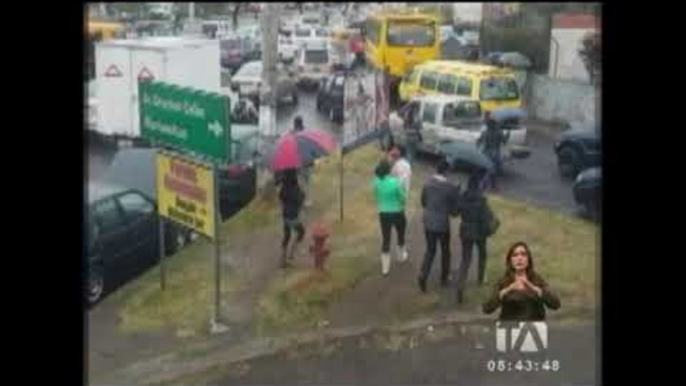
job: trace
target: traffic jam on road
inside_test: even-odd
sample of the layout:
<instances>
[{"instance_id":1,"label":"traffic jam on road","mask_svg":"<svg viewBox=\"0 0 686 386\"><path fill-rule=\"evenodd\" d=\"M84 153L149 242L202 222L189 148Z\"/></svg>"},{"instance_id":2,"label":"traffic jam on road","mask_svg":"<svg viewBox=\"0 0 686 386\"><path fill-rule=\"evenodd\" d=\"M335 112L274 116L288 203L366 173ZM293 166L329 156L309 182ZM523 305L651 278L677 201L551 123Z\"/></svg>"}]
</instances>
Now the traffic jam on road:
<instances>
[{"instance_id":1,"label":"traffic jam on road","mask_svg":"<svg viewBox=\"0 0 686 386\"><path fill-rule=\"evenodd\" d=\"M345 146L369 134L362 126L375 132L381 146L401 145L412 149L417 169L431 169L438 159L446 159L453 170L475 167L492 167L491 178L499 178L498 191L559 211L599 216L601 179L600 128L571 122L555 140L530 128L515 68L482 53L483 61L473 55L478 46L478 29L461 27L405 7L382 10L378 6L355 3L307 3L305 7L280 2L276 38L276 74L273 89L277 101L274 133L280 135L293 129L294 118L299 117L306 128L328 131ZM205 14L159 27L142 29L140 21L89 22L89 75L85 110L89 144L89 200L87 204L89 254L87 300L94 305L116 287L119 274L131 276L157 262L163 237L168 254L180 249L204 232L187 225L200 220L185 212L199 209L177 197L167 204L172 215L162 236L156 224L162 207L160 186L155 177L159 170L158 149L174 159L200 169L212 165L212 182L199 180L195 173L168 189L189 189L218 205L220 221L225 221L252 201L257 191L257 172L266 162L260 143L268 65L263 49L268 41L262 23L262 7L240 9L237 14ZM481 139L491 124L506 137L496 159L483 153ZM464 48L457 57L440 54L448 42ZM128 233L147 240L135 249L125 248ZM405 129L416 123L422 129L416 139ZM550 173L550 163L559 167Z\"/></svg>"}]
</instances>

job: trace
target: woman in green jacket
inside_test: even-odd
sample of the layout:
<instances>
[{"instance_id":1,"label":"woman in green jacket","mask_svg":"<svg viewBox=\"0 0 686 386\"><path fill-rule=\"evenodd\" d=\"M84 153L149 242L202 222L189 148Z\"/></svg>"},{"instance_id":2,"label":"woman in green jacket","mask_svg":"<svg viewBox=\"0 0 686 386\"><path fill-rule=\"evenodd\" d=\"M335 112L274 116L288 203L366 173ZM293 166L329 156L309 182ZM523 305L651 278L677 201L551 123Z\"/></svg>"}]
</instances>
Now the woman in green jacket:
<instances>
[{"instance_id":1,"label":"woman in green jacket","mask_svg":"<svg viewBox=\"0 0 686 386\"><path fill-rule=\"evenodd\" d=\"M405 231L406 227L405 206L406 193L400 180L390 174L391 167L388 161L384 159L380 162L375 171L376 176L373 183L374 195L378 209L382 235L382 252L381 256L382 268L382 273L384 276L388 275L390 268L390 244L391 232L392 226L396 229L399 251L399 256L405 255Z\"/></svg>"}]
</instances>

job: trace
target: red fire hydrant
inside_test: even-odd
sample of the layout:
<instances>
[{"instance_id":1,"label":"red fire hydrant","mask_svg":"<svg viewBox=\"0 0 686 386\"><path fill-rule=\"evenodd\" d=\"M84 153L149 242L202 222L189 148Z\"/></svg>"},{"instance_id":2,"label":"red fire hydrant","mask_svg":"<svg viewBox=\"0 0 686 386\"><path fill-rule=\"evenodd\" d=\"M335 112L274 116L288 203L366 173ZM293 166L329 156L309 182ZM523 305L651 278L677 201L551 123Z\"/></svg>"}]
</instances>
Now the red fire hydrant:
<instances>
[{"instance_id":1,"label":"red fire hydrant","mask_svg":"<svg viewBox=\"0 0 686 386\"><path fill-rule=\"evenodd\" d=\"M330 253L330 249L325 244L327 239L330 234L330 231L327 226L321 223L313 225L311 232L312 238L312 244L309 248L310 253L314 259L314 264L316 269L323 271L325 262Z\"/></svg>"}]
</instances>

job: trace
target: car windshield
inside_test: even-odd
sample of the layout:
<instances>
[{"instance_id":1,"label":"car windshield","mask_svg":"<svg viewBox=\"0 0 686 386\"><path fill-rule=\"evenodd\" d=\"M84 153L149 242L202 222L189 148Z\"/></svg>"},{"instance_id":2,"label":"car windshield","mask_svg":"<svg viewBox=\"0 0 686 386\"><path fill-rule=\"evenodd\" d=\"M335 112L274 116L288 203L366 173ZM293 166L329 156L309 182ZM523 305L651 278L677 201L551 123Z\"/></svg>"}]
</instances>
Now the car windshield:
<instances>
[{"instance_id":1,"label":"car windshield","mask_svg":"<svg viewBox=\"0 0 686 386\"><path fill-rule=\"evenodd\" d=\"M514 79L506 78L493 78L489 79L481 80L480 95L480 100L515 100L519 98L518 87Z\"/></svg>"},{"instance_id":2,"label":"car windshield","mask_svg":"<svg viewBox=\"0 0 686 386\"><path fill-rule=\"evenodd\" d=\"M388 34L387 36L388 44L392 46L430 46L434 44L435 40L435 27L433 22L427 23L419 23L415 21L390 21L388 27Z\"/></svg>"},{"instance_id":3,"label":"car windshield","mask_svg":"<svg viewBox=\"0 0 686 386\"><path fill-rule=\"evenodd\" d=\"M255 62L244 65L241 69L240 69L236 75L245 76L253 76L257 75L258 76L262 74L262 63L260 62Z\"/></svg>"},{"instance_id":4,"label":"car windshield","mask_svg":"<svg viewBox=\"0 0 686 386\"><path fill-rule=\"evenodd\" d=\"M326 37L330 35L326 29L321 29L321 28L316 30L316 36L319 37Z\"/></svg>"},{"instance_id":5,"label":"car windshield","mask_svg":"<svg viewBox=\"0 0 686 386\"><path fill-rule=\"evenodd\" d=\"M309 37L310 35L310 30L308 29L298 29L295 31L295 35L298 37Z\"/></svg>"},{"instance_id":6,"label":"car windshield","mask_svg":"<svg viewBox=\"0 0 686 386\"><path fill-rule=\"evenodd\" d=\"M328 62L328 50L306 50L305 53L305 62L313 64L323 64Z\"/></svg>"},{"instance_id":7,"label":"car windshield","mask_svg":"<svg viewBox=\"0 0 686 386\"><path fill-rule=\"evenodd\" d=\"M240 40L238 39L228 39L226 40L222 40L221 43L222 48L228 50L235 50L240 49Z\"/></svg>"}]
</instances>

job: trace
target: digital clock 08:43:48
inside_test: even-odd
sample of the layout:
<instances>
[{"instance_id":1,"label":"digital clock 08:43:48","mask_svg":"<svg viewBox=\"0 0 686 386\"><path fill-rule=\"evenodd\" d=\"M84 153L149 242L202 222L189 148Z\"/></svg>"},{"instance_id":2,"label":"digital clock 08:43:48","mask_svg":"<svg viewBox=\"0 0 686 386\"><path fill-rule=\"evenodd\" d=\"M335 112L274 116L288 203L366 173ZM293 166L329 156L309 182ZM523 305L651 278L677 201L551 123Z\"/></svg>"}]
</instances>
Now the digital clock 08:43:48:
<instances>
[{"instance_id":1,"label":"digital clock 08:43:48","mask_svg":"<svg viewBox=\"0 0 686 386\"><path fill-rule=\"evenodd\" d=\"M503 360L489 360L487 363L487 369L491 372L509 372L514 371L523 372L554 371L559 371L560 367L560 364L558 360L547 360L543 361L521 360L513 361Z\"/></svg>"}]
</instances>

